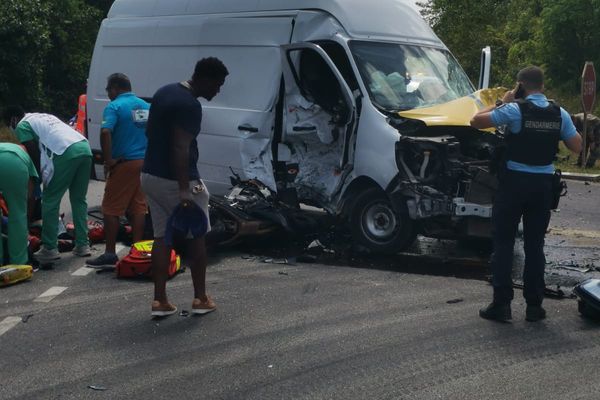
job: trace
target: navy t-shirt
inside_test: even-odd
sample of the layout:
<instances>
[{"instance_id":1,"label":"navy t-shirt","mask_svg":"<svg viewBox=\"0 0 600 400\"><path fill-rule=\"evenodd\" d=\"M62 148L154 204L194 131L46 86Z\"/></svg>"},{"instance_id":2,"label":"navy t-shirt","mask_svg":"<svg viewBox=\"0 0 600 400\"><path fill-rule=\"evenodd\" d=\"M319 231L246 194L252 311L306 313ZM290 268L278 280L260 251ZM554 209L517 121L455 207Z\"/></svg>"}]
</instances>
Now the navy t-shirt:
<instances>
[{"instance_id":1,"label":"navy t-shirt","mask_svg":"<svg viewBox=\"0 0 600 400\"><path fill-rule=\"evenodd\" d=\"M172 131L174 127L178 127L194 135L194 139L190 142L189 159L189 180L200 179L197 167L198 157L198 150L196 138L200 131L202 116L202 108L199 102L188 89L178 82L161 87L155 94L151 103L146 132L148 143L142 171L149 174L171 180L178 180L172 166L171 159L172 137Z\"/></svg>"}]
</instances>

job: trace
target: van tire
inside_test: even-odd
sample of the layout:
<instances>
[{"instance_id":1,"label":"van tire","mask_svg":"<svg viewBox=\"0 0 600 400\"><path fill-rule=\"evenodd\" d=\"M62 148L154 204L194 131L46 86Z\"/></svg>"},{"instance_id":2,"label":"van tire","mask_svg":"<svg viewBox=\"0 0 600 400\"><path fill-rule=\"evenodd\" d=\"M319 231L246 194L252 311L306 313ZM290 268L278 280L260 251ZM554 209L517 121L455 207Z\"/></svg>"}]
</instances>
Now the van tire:
<instances>
[{"instance_id":1,"label":"van tire","mask_svg":"<svg viewBox=\"0 0 600 400\"><path fill-rule=\"evenodd\" d=\"M349 219L351 226L351 230L354 241L366 247L374 253L385 254L395 254L409 247L416 240L416 233L414 222L410 218L404 203L395 209L390 201L389 197L381 190L377 188L370 188L358 194L354 200Z\"/></svg>"}]
</instances>

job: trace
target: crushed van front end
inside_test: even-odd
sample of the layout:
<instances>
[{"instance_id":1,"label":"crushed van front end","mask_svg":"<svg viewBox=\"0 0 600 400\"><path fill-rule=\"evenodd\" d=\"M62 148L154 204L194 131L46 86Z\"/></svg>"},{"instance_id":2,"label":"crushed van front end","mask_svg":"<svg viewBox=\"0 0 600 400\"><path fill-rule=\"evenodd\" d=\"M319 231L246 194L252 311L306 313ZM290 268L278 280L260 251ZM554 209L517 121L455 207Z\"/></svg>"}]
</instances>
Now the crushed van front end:
<instances>
[{"instance_id":1,"label":"crushed van front end","mask_svg":"<svg viewBox=\"0 0 600 400\"><path fill-rule=\"evenodd\" d=\"M401 133L395 151L399 174L387 191L393 203L404 205L410 219L415 221L417 231L425 236L452 239L491 239L491 221L493 200L498 183L493 166L493 160L503 142L501 138L491 132L480 131L469 126L470 117L481 107L498 97L499 91L487 90L445 105L400 114L399 118L391 118L389 123Z\"/></svg>"}]
</instances>

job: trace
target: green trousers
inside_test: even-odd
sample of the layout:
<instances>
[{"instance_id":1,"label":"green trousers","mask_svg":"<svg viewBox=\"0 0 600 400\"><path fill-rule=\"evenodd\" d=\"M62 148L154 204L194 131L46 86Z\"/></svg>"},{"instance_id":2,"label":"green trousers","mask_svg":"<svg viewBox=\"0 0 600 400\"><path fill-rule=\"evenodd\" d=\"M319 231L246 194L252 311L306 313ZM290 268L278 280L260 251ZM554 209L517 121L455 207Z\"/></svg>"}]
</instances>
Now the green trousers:
<instances>
[{"instance_id":1,"label":"green trousers","mask_svg":"<svg viewBox=\"0 0 600 400\"><path fill-rule=\"evenodd\" d=\"M89 245L87 222L87 193L92 162L92 157L85 155L77 156L79 144L73 144L62 155L53 157L54 169L54 174L48 185L42 192L42 217L43 221L42 232L42 245L48 249L57 249L59 211L61 200L67 190L69 190L69 196L72 212L75 231L75 247ZM86 146L88 142L79 142Z\"/></svg>"},{"instance_id":2,"label":"green trousers","mask_svg":"<svg viewBox=\"0 0 600 400\"><path fill-rule=\"evenodd\" d=\"M0 152L0 191L6 201L9 210L8 229L8 251L10 264L21 265L27 264L28 258L28 233L27 210L29 175L29 169L22 159L15 154L10 152ZM2 265L3 257L3 244L1 239L0 241L0 265Z\"/></svg>"}]
</instances>

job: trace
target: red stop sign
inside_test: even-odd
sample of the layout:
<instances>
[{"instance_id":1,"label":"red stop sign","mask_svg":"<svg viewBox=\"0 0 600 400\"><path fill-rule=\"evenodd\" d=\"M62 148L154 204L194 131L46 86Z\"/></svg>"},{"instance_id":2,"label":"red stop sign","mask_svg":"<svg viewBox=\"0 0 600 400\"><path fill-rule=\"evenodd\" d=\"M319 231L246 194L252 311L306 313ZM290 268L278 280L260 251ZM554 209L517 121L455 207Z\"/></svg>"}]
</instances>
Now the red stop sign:
<instances>
[{"instance_id":1,"label":"red stop sign","mask_svg":"<svg viewBox=\"0 0 600 400\"><path fill-rule=\"evenodd\" d=\"M582 102L583 108L585 113L591 113L594 106L596 94L596 76L593 62L586 62L584 68L582 75L582 83L581 90Z\"/></svg>"}]
</instances>

